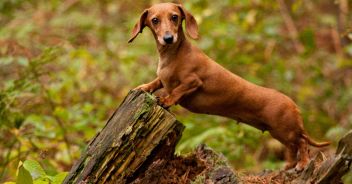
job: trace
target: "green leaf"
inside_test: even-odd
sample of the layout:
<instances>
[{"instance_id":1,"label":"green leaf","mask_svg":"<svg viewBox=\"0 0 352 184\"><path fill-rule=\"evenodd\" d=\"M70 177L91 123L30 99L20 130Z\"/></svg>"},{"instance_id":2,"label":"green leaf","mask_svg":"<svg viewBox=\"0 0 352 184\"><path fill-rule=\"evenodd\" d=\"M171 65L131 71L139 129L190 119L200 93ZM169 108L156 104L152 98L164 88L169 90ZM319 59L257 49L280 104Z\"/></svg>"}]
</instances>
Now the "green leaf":
<instances>
[{"instance_id":1,"label":"green leaf","mask_svg":"<svg viewBox=\"0 0 352 184\"><path fill-rule=\"evenodd\" d=\"M29 171L32 177L32 178L36 179L46 177L46 174L44 170L37 161L31 160L27 160L23 163L23 167Z\"/></svg>"},{"instance_id":2,"label":"green leaf","mask_svg":"<svg viewBox=\"0 0 352 184\"><path fill-rule=\"evenodd\" d=\"M16 184L33 184L33 180L29 171L26 170L23 165L21 165L18 170L18 175L16 180Z\"/></svg>"},{"instance_id":3,"label":"green leaf","mask_svg":"<svg viewBox=\"0 0 352 184\"><path fill-rule=\"evenodd\" d=\"M62 172L54 176L49 176L49 177L52 182L52 184L61 184L64 180L68 173L69 172Z\"/></svg>"},{"instance_id":4,"label":"green leaf","mask_svg":"<svg viewBox=\"0 0 352 184\"><path fill-rule=\"evenodd\" d=\"M32 184L51 184L49 179L47 178L41 178L34 180L34 183Z\"/></svg>"}]
</instances>

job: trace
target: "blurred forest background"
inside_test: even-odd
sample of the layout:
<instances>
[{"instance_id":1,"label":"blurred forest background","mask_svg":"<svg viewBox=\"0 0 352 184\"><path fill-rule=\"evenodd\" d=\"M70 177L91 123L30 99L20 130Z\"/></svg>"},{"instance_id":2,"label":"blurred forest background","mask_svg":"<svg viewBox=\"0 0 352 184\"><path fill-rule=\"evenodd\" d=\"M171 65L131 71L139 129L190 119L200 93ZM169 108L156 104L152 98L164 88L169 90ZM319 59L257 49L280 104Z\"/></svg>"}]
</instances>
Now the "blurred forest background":
<instances>
[{"instance_id":1,"label":"blurred forest background","mask_svg":"<svg viewBox=\"0 0 352 184\"><path fill-rule=\"evenodd\" d=\"M140 84L150 81L155 77L158 58L154 40L149 30L145 30L132 44L127 44L131 29L144 9L155 3L162 2L157 0L134 1L129 0L0 0L0 182L16 181L16 171L26 169L32 176L33 180L44 182L59 183L83 150L87 143L102 127L129 90ZM196 18L199 25L201 38L194 43L208 55L226 68L248 80L260 85L278 89L294 99L301 109L307 131L316 140L329 140L334 143L325 152L332 153L338 140L344 133L352 128L352 15L351 10L352 2L348 0L224 0L219 1L197 0L184 0L184 5ZM256 172L261 170L282 168L283 164L281 147L268 134L225 118L190 113L178 106L170 108L187 128L177 149L178 153L187 153L200 143L205 143L226 156L235 169ZM350 176L346 176L345 181L352 181Z\"/></svg>"}]
</instances>

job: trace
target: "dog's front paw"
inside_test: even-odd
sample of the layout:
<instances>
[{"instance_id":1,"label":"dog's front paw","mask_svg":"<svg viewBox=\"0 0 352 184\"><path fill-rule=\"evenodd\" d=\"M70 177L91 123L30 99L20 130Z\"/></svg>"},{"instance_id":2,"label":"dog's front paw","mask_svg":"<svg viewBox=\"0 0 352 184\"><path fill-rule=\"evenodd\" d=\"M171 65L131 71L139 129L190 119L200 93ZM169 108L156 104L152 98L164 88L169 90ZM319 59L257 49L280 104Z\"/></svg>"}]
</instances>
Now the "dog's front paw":
<instances>
[{"instance_id":1,"label":"dog's front paw","mask_svg":"<svg viewBox=\"0 0 352 184\"><path fill-rule=\"evenodd\" d=\"M174 100L169 96L165 97L157 97L157 100L158 104L164 108L166 108L166 109L175 104Z\"/></svg>"},{"instance_id":2,"label":"dog's front paw","mask_svg":"<svg viewBox=\"0 0 352 184\"><path fill-rule=\"evenodd\" d=\"M295 167L297 163L295 162L290 162L286 163L286 164L284 168L284 170L289 170L295 168Z\"/></svg>"},{"instance_id":3,"label":"dog's front paw","mask_svg":"<svg viewBox=\"0 0 352 184\"><path fill-rule=\"evenodd\" d=\"M143 84L133 89L134 90L141 90L145 92L152 92L152 91L151 87L147 84Z\"/></svg>"}]
</instances>

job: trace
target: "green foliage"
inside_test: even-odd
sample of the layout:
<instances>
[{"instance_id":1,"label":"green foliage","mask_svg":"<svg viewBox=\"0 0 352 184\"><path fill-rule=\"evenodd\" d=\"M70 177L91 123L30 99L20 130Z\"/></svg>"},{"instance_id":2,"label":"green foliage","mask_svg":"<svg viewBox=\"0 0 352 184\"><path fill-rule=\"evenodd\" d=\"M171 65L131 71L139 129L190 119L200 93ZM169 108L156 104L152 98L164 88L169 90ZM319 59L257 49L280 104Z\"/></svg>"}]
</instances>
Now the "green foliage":
<instances>
[{"instance_id":1,"label":"green foliage","mask_svg":"<svg viewBox=\"0 0 352 184\"><path fill-rule=\"evenodd\" d=\"M67 174L65 171L54 176L47 175L46 173L39 163L33 160L27 160L22 163L20 161L19 166L17 172L16 184L61 184L65 178ZM13 182L7 182L4 184L11 184L15 182Z\"/></svg>"},{"instance_id":2,"label":"green foliage","mask_svg":"<svg viewBox=\"0 0 352 184\"><path fill-rule=\"evenodd\" d=\"M18 175L16 181L17 184L32 184L33 182L33 180L29 171L25 169L23 165L20 165L18 171Z\"/></svg>"},{"instance_id":3,"label":"green foliage","mask_svg":"<svg viewBox=\"0 0 352 184\"><path fill-rule=\"evenodd\" d=\"M4 126L20 128L24 121L25 120L23 114L20 113L21 110L17 108L15 104L17 99L20 98L23 93L28 92L35 91L36 86L35 85L36 81L42 72L44 72L43 66L49 62L53 61L58 54L56 49L51 48L43 51L41 55L34 59L29 62L26 58L20 57L9 57L5 58L1 64L4 66L9 65L14 62L16 62L24 67L20 74L20 77L17 79L11 79L6 81L3 89L0 89L0 128Z\"/></svg>"},{"instance_id":4,"label":"green foliage","mask_svg":"<svg viewBox=\"0 0 352 184\"><path fill-rule=\"evenodd\" d=\"M38 162L31 160L27 160L23 163L23 167L28 171L31 173L32 178L36 179L39 178L45 177L46 175L45 171L43 169Z\"/></svg>"},{"instance_id":5,"label":"green foliage","mask_svg":"<svg viewBox=\"0 0 352 184\"><path fill-rule=\"evenodd\" d=\"M16 181L16 172L25 178L30 173L34 183L59 182L65 175L62 171L68 171L88 142L104 125L106 121L129 90L154 78L158 59L152 34L146 28L132 44L127 44L130 32L143 9L158 1L126 1L108 0L100 1L86 0L82 1L40 0L1 0L0 5L0 85L0 182L9 181ZM277 1L239 0L210 1L202 0L188 0L184 5L197 18L201 39L193 42L209 56L228 69L246 79L258 84L280 90L294 99L300 107L307 131L319 140L331 140L334 144L344 132L352 128L352 43L348 41L339 45L332 36L332 31L337 29L336 3L326 0L308 2L300 0L287 2L287 8L297 30L297 41L304 47L303 52L297 52ZM266 168L280 168L283 162L270 151L270 135L250 127L225 118L190 113L179 107L173 107L172 110L187 127L177 150L180 154L188 152L200 143L205 143L226 156L236 169L249 169L256 171ZM352 15L348 14L345 20L352 20ZM347 176L344 180L349 181L351 177ZM17 164L22 160L28 160L21 164Z\"/></svg>"},{"instance_id":6,"label":"green foliage","mask_svg":"<svg viewBox=\"0 0 352 184\"><path fill-rule=\"evenodd\" d=\"M4 0L0 1L0 14L5 15L3 16L8 16L12 15L13 11L17 8L21 6L25 1L26 0Z\"/></svg>"}]
</instances>

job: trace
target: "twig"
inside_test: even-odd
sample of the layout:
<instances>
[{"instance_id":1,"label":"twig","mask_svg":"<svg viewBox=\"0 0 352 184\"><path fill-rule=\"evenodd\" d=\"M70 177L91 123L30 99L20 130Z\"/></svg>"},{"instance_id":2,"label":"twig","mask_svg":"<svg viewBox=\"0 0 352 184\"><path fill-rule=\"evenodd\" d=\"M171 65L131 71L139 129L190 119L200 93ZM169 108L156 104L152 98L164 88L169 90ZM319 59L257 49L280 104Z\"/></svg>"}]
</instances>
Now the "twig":
<instances>
[{"instance_id":1,"label":"twig","mask_svg":"<svg viewBox=\"0 0 352 184\"><path fill-rule=\"evenodd\" d=\"M285 0L277 0L278 4L279 4L280 12L282 16L286 26L288 30L289 36L292 41L294 45L294 47L297 53L301 53L304 52L304 47L300 41L298 39L298 32L293 20L289 13L288 9L284 1Z\"/></svg>"}]
</instances>

